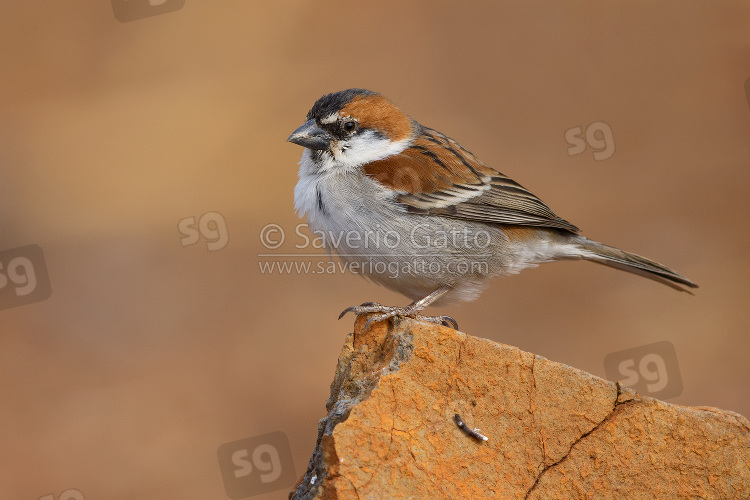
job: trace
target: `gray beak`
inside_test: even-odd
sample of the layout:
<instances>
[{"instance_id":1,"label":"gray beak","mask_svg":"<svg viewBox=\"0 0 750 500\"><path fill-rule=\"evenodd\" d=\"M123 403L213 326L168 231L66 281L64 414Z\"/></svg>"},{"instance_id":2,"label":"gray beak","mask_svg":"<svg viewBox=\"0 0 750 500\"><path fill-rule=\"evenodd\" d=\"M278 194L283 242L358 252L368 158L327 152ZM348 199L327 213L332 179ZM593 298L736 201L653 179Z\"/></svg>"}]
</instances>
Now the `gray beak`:
<instances>
[{"instance_id":1,"label":"gray beak","mask_svg":"<svg viewBox=\"0 0 750 500\"><path fill-rule=\"evenodd\" d=\"M324 150L329 149L330 143L333 139L328 132L319 127L314 119L310 119L292 133L287 140L288 141L313 150Z\"/></svg>"}]
</instances>

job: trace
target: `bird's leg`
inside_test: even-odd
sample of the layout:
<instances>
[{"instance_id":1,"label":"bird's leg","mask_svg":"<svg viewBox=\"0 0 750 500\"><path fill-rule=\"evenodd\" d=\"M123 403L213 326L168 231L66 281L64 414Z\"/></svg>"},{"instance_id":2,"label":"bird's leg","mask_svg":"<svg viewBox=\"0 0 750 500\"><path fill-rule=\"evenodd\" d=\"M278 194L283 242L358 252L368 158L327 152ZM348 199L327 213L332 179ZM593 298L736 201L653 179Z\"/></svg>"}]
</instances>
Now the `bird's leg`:
<instances>
[{"instance_id":1,"label":"bird's leg","mask_svg":"<svg viewBox=\"0 0 750 500\"><path fill-rule=\"evenodd\" d=\"M353 312L358 316L362 314L375 313L366 323L365 328L366 330L372 322L382 321L391 318L404 317L413 318L419 320L426 321L451 327L457 330L458 328L457 322L452 318L448 316L423 316L418 313L424 309L451 290L452 288L448 286L442 286L422 299L414 302L405 307L384 306L380 304L370 302L364 303L359 306L348 307L340 314L339 319L349 312Z\"/></svg>"}]
</instances>

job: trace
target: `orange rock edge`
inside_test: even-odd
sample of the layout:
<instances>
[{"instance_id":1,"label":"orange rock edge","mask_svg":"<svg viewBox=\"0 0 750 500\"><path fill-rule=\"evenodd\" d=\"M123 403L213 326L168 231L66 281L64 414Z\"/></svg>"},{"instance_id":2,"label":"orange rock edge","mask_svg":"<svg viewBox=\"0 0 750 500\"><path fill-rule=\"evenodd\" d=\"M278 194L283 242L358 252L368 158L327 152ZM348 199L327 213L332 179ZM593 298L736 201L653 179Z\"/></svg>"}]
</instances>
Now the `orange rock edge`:
<instances>
[{"instance_id":1,"label":"orange rock edge","mask_svg":"<svg viewBox=\"0 0 750 500\"><path fill-rule=\"evenodd\" d=\"M470 336L445 327L408 320L375 324L362 332L367 316L360 317L343 345L327 405L328 415L319 422L319 438L307 471L289 497L295 499L485 499L614 499L695 498L750 499L750 421L736 413L710 408L682 407L639 395L612 382L510 346ZM477 427L490 439L482 443L461 431L452 418L458 412L469 428Z\"/></svg>"}]
</instances>

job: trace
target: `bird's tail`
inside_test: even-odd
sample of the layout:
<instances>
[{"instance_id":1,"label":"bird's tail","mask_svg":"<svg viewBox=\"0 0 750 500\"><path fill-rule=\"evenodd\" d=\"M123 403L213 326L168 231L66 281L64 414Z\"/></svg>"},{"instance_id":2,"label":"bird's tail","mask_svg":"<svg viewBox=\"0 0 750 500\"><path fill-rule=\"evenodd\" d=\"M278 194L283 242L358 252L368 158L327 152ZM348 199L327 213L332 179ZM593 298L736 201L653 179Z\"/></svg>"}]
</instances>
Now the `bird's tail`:
<instances>
[{"instance_id":1,"label":"bird's tail","mask_svg":"<svg viewBox=\"0 0 750 500\"><path fill-rule=\"evenodd\" d=\"M698 285L668 267L640 256L591 240L581 236L576 236L575 243L584 251L581 255L582 258L649 278L681 291L690 292L681 285L691 288L697 288Z\"/></svg>"}]
</instances>

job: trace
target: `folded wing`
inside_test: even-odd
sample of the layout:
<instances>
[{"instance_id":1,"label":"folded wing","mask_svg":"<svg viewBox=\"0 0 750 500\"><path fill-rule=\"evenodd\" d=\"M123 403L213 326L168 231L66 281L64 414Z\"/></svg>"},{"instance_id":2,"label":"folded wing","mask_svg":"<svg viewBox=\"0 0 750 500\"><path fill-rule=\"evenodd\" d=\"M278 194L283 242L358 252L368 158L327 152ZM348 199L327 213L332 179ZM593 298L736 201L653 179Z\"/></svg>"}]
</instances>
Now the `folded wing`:
<instances>
[{"instance_id":1,"label":"folded wing","mask_svg":"<svg viewBox=\"0 0 750 500\"><path fill-rule=\"evenodd\" d=\"M400 153L366 165L364 172L386 186L398 192L398 201L406 206L413 213L438 215L466 220L564 229L577 234L578 228L555 215L548 206L522 186L501 173L489 167L452 139L432 129L421 127L421 133L411 146Z\"/></svg>"}]
</instances>

